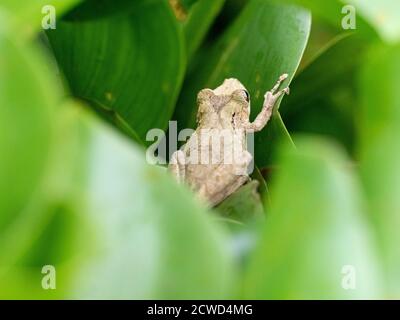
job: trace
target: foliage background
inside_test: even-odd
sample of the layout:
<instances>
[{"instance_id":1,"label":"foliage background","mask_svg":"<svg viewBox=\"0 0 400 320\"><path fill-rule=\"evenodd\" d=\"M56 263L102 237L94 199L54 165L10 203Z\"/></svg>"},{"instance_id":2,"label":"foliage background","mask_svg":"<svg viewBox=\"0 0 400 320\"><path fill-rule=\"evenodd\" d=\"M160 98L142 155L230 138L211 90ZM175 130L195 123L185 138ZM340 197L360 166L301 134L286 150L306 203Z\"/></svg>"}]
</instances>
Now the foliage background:
<instances>
[{"instance_id":1,"label":"foliage background","mask_svg":"<svg viewBox=\"0 0 400 320\"><path fill-rule=\"evenodd\" d=\"M0 298L98 298L151 299L164 298L325 299L400 298L400 199L400 151L398 144L400 133L400 4L395 0L325 0L180 0L96 0L39 0L29 1L1 0L0 8ZM260 111L263 94L283 72L289 73L292 92L275 111L267 129L256 136L256 170L253 178L258 181L245 186L214 210L206 210L184 187L176 185L163 168L148 165L145 160L146 132L153 128L167 129L169 120L178 120L179 128L194 127L196 92L205 87L214 87L227 77L236 77L244 83L252 95L252 117ZM57 8L57 29L41 31L42 7L49 4ZM42 290L43 265L55 265L57 272L57 290ZM344 4L354 4L357 14L357 30L342 30ZM356 269L356 289L346 290L342 287L343 267L349 265Z\"/></svg>"}]
</instances>

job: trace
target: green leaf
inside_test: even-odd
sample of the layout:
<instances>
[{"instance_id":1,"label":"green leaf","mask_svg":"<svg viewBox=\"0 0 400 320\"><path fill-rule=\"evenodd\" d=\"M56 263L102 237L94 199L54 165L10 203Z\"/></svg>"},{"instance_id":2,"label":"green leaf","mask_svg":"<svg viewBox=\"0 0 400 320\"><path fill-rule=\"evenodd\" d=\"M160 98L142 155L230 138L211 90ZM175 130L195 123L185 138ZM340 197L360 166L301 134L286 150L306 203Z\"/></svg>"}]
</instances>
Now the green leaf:
<instances>
[{"instance_id":1,"label":"green leaf","mask_svg":"<svg viewBox=\"0 0 400 320\"><path fill-rule=\"evenodd\" d=\"M283 2L296 4L307 8L313 12L313 15L315 15L327 22L331 25L338 29L341 28L341 23L343 15L341 13L341 9L343 5L340 2L340 0L327 0L323 1L307 0L283 0Z\"/></svg>"},{"instance_id":2,"label":"green leaf","mask_svg":"<svg viewBox=\"0 0 400 320\"><path fill-rule=\"evenodd\" d=\"M261 196L258 189L260 189L258 180L254 180L239 188L236 192L231 195L215 208L216 214L218 214L217 220L227 226L230 232L230 238L231 250L234 254L235 260L242 274L248 261L248 259L255 247L260 233L260 228L265 219L264 209ZM242 276L239 283L236 290L240 288L242 281ZM235 297L237 297L238 291Z\"/></svg>"},{"instance_id":3,"label":"green leaf","mask_svg":"<svg viewBox=\"0 0 400 320\"><path fill-rule=\"evenodd\" d=\"M61 88L52 76L53 72L47 68L51 63L35 46L20 42L19 36L16 38L14 33L7 34L0 30L0 151L2 158L0 165L0 192L5 196L0 199L0 298L43 297L60 297L59 292L51 292L43 290L40 285L42 276L41 267L47 263L46 259L48 255L58 260L70 256L64 241L55 241L54 233L60 240L68 229L68 223L60 222L66 220L55 218L57 211L55 204L59 202L62 191L54 184L48 185L50 180L49 173L57 144L57 136L63 129L58 117L60 110L55 108L61 98ZM27 252L44 233L46 226L50 226L42 239L43 243L39 250L29 256ZM63 272L59 269L60 285L64 282ZM68 172L69 166L60 166L61 172ZM37 265L38 256L44 263Z\"/></svg>"},{"instance_id":4,"label":"green leaf","mask_svg":"<svg viewBox=\"0 0 400 320\"><path fill-rule=\"evenodd\" d=\"M265 178L260 170L256 165L255 169L251 177L259 182L259 190L263 205L265 213L266 213L269 208L270 204L270 200L269 189L266 181Z\"/></svg>"},{"instance_id":5,"label":"green leaf","mask_svg":"<svg viewBox=\"0 0 400 320\"><path fill-rule=\"evenodd\" d=\"M349 3L354 5L356 9L358 14L362 15L376 30L378 32L382 39L389 43L397 43L400 39L400 5L399 1L395 0L382 0L378 1L360 0L356 0L344 1L343 2Z\"/></svg>"},{"instance_id":6,"label":"green leaf","mask_svg":"<svg viewBox=\"0 0 400 320\"><path fill-rule=\"evenodd\" d=\"M235 224L247 224L256 220L264 217L264 211L261 199L258 191L259 181L254 180L239 188L236 192L231 195L220 204L216 208L220 215Z\"/></svg>"},{"instance_id":7,"label":"green leaf","mask_svg":"<svg viewBox=\"0 0 400 320\"><path fill-rule=\"evenodd\" d=\"M184 31L186 42L186 47L188 62L190 59L195 52L203 41L210 26L221 9L225 1L226 0L202 0L197 2L195 6L191 10L187 19L184 24Z\"/></svg>"},{"instance_id":8,"label":"green leaf","mask_svg":"<svg viewBox=\"0 0 400 320\"><path fill-rule=\"evenodd\" d=\"M194 126L196 111L196 95L198 91L206 87L213 88L219 85L225 78L234 77L240 80L249 90L252 96L252 114L253 118L261 109L264 93L272 87L280 75L286 72L290 74L290 79L286 82L286 86L297 69L309 35L311 18L308 12L293 6L273 4L266 0L251 0L237 19L211 48L198 59L196 68L191 71L184 86L175 115L181 128ZM262 166L267 164L272 140L266 140L274 134L268 128L258 135L255 146L257 165ZM287 137L287 133L276 111L268 127L277 129L281 136Z\"/></svg>"},{"instance_id":9,"label":"green leaf","mask_svg":"<svg viewBox=\"0 0 400 320\"><path fill-rule=\"evenodd\" d=\"M284 116L294 113L298 113L304 109L307 105L319 98L329 95L329 91L334 87L340 86L344 82L348 85L349 82L347 78L354 74L357 69L362 63L362 59L354 59L354 55L362 51L366 48L366 44L353 34L341 34L330 43L327 48L323 48L321 52L295 77L291 86L291 95L284 99L280 112ZM313 86L308 85L313 82Z\"/></svg>"},{"instance_id":10,"label":"green leaf","mask_svg":"<svg viewBox=\"0 0 400 320\"><path fill-rule=\"evenodd\" d=\"M311 60L295 77L291 86L292 92L282 103L281 113L285 116L293 112L303 109L304 105L317 98L327 95L327 90L338 85L345 80L345 76L352 73L362 63L362 59L352 59L355 53L365 49L366 45L355 34L345 33L337 36L319 50ZM315 85L311 86L307 85L304 81L311 82Z\"/></svg>"},{"instance_id":11,"label":"green leaf","mask_svg":"<svg viewBox=\"0 0 400 320\"><path fill-rule=\"evenodd\" d=\"M185 63L183 34L166 0L154 1L125 2L125 10L121 10L97 17L86 16L90 8L86 3L84 13L79 14L79 7L63 21L59 22L57 29L47 32L57 60L67 79L73 94L87 101L108 120L114 123L137 141L145 144L147 130L154 128L165 129L173 111L183 76Z\"/></svg>"},{"instance_id":12,"label":"green leaf","mask_svg":"<svg viewBox=\"0 0 400 320\"><path fill-rule=\"evenodd\" d=\"M342 23L344 18L349 15L349 10L344 10L346 5L352 4L352 1L342 0L326 0L322 1L308 0L283 0L283 2L296 4L307 8L312 11L313 17L320 19L328 24L336 30L336 31L341 32L344 30ZM356 24L355 26L356 30L346 30L349 31L353 31L358 32L359 36L369 40L373 39L377 36L374 30L359 12L358 7L356 7L355 14L355 20ZM354 0L353 3L354 3L359 0Z\"/></svg>"},{"instance_id":13,"label":"green leaf","mask_svg":"<svg viewBox=\"0 0 400 320\"><path fill-rule=\"evenodd\" d=\"M361 173L370 207L370 218L375 229L385 273L386 291L386 298L397 300L400 296L400 253L399 249L400 237L398 230L400 222L400 201L398 195L400 188L400 151L397 146L400 138L399 122L400 118L400 94L398 89L400 82L400 45L395 47L379 46L370 50L365 60L365 65L360 76L360 89L362 110L360 128Z\"/></svg>"},{"instance_id":14,"label":"green leaf","mask_svg":"<svg viewBox=\"0 0 400 320\"><path fill-rule=\"evenodd\" d=\"M67 189L59 205L51 209L53 218L39 230L37 240L33 239L30 246L19 263L0 276L0 296L7 298L59 298L180 299L230 298L234 285L234 266L228 240L213 216L193 200L193 196L175 183L165 170L146 164L142 151L108 127L82 111L69 108L75 112L69 119L69 126L64 127L64 137L74 137L75 149L72 155L75 169L68 171L73 188ZM41 267L46 264L54 265L57 271L57 289L50 293L39 290L42 276ZM60 144L58 149L63 150L66 145ZM58 171L59 176L65 173Z\"/></svg>"},{"instance_id":15,"label":"green leaf","mask_svg":"<svg viewBox=\"0 0 400 320\"><path fill-rule=\"evenodd\" d=\"M361 163L361 172L368 201L371 221L375 229L381 261L383 265L386 289L384 298L391 299L400 299L400 277L399 273L400 263L400 254L399 249L400 237L398 231L398 227L400 223L400 202L398 196L398 190L400 190L400 171L398 167L400 160L400 153L398 148L394 147L400 137L400 129L387 129L377 135L374 139L370 141L368 147L363 148Z\"/></svg>"},{"instance_id":16,"label":"green leaf","mask_svg":"<svg viewBox=\"0 0 400 320\"><path fill-rule=\"evenodd\" d=\"M398 45L394 47L381 45L376 47L369 51L364 60L366 64L362 71L360 78L362 112L361 116L360 126L362 137L362 141L367 148L371 140L380 134L383 130L391 127L396 128L400 120L400 93L398 89L399 81L400 60L398 55L400 51Z\"/></svg>"},{"instance_id":17,"label":"green leaf","mask_svg":"<svg viewBox=\"0 0 400 320\"><path fill-rule=\"evenodd\" d=\"M281 115L279 111L275 111L272 116L264 132L255 135L255 160L260 168L264 168L272 165L275 157L275 151L274 146L280 144L284 144L289 146L294 147L295 145L282 119Z\"/></svg>"},{"instance_id":18,"label":"green leaf","mask_svg":"<svg viewBox=\"0 0 400 320\"><path fill-rule=\"evenodd\" d=\"M3 230L22 214L22 210L29 205L32 197L37 190L41 182L41 178L47 164L53 131L52 127L54 108L58 88L46 77L42 73L47 70L43 65L45 61L36 48L23 44L12 38L10 34L6 34L0 31L0 152L2 159L0 163L0 192L3 196L0 201L0 230Z\"/></svg>"},{"instance_id":19,"label":"green leaf","mask_svg":"<svg viewBox=\"0 0 400 320\"><path fill-rule=\"evenodd\" d=\"M88 142L86 150L88 150L83 172L87 172L87 178L82 186L78 203L85 203L83 211L93 229L92 234L87 238L93 240L93 247L82 256L80 272L76 277L74 297L83 298L171 299L181 299L227 298L232 287L233 268L227 243L222 231L212 220L211 216L194 201L193 197L175 183L165 170L146 164L142 153L123 139L91 119L82 119L83 129Z\"/></svg>"},{"instance_id":20,"label":"green leaf","mask_svg":"<svg viewBox=\"0 0 400 320\"><path fill-rule=\"evenodd\" d=\"M355 138L355 123L358 116L358 105L356 97L355 76L362 62L362 56L368 44L356 34L341 34L330 43L295 77L291 86L291 95L283 100L280 111L290 132L305 132L324 135L335 138L347 147L348 151L353 151ZM354 59L355 55L360 59Z\"/></svg>"},{"instance_id":21,"label":"green leaf","mask_svg":"<svg viewBox=\"0 0 400 320\"><path fill-rule=\"evenodd\" d=\"M74 203L59 199L51 198L36 210L41 213L36 215L40 222L30 219L25 221L25 230L29 226L32 234L21 251L15 242L11 246L20 251L15 262L9 259L3 259L0 275L0 299L65 299L67 291L71 288L71 280L75 278L80 266L79 254L87 251L87 236L90 229L86 224L87 222L74 207ZM43 290L42 281L46 274L41 270L48 265L54 266L56 273L56 282L57 290ZM20 242L20 237L25 237L23 227L13 230L16 234L15 241Z\"/></svg>"},{"instance_id":22,"label":"green leaf","mask_svg":"<svg viewBox=\"0 0 400 320\"><path fill-rule=\"evenodd\" d=\"M187 10L189 10L194 3L195 5L195 3L199 1L197 0L180 0L181 3L183 7Z\"/></svg>"},{"instance_id":23,"label":"green leaf","mask_svg":"<svg viewBox=\"0 0 400 320\"><path fill-rule=\"evenodd\" d=\"M375 298L379 297L379 270L376 264L370 231L362 213L363 209L357 184L353 173L346 164L346 160L341 151L324 140L309 138L299 138L296 151L291 148L286 150L281 159L282 166L271 187L272 209L265 226L262 239L252 258L245 282L245 298L256 299L344 299ZM345 290L341 285L352 284L345 276L351 276L352 269L356 274L356 289ZM345 266L351 266L346 271Z\"/></svg>"}]
</instances>

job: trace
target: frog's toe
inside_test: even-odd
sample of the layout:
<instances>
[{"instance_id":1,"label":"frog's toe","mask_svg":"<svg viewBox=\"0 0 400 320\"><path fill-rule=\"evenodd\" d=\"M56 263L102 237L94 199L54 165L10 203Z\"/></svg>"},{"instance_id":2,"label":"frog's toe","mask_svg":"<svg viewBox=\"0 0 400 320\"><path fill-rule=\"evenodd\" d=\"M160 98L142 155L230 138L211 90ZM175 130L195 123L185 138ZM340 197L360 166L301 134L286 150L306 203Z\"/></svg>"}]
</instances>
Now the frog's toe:
<instances>
[{"instance_id":1,"label":"frog's toe","mask_svg":"<svg viewBox=\"0 0 400 320\"><path fill-rule=\"evenodd\" d=\"M289 95L290 93L290 89L291 88L287 87L286 88L282 90L286 95Z\"/></svg>"}]
</instances>

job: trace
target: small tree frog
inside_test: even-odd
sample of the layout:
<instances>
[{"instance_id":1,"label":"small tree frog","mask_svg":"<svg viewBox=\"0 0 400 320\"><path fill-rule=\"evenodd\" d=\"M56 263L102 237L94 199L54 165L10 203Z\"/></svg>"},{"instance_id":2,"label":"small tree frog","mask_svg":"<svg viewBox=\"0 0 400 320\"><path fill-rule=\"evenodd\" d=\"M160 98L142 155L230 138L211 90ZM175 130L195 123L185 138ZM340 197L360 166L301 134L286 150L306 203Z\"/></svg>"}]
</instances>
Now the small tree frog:
<instances>
[{"instance_id":1,"label":"small tree frog","mask_svg":"<svg viewBox=\"0 0 400 320\"><path fill-rule=\"evenodd\" d=\"M250 111L250 94L239 80L233 78L225 80L222 85L213 90L209 89L203 89L198 93L197 102L198 106L197 121L197 128L182 148L172 154L169 165L169 171L175 176L178 181L186 184L202 199L206 201L209 205L214 206L218 204L250 179L247 170L252 160L252 156L247 149L247 133L256 132L263 129L271 117L273 109L278 99L284 94L289 94L289 87L279 90L282 83L289 75L283 74L272 89L266 93L264 103L261 111L253 122L249 121Z\"/></svg>"}]
</instances>

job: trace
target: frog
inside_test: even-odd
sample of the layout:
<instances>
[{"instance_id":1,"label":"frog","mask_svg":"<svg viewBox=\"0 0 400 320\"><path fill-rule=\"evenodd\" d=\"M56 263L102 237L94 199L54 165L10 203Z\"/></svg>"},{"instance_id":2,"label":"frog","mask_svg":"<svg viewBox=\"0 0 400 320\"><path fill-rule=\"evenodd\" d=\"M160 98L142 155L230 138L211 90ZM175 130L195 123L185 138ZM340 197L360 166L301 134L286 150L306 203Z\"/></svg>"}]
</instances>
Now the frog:
<instances>
[{"instance_id":1,"label":"frog","mask_svg":"<svg viewBox=\"0 0 400 320\"><path fill-rule=\"evenodd\" d=\"M173 175L178 182L186 185L194 192L201 201L211 207L215 207L250 180L249 166L253 160L253 155L247 150L247 138L248 134L261 131L268 123L272 115L274 107L281 96L289 93L289 87L281 88L283 82L288 78L288 74L284 73L279 78L273 88L265 93L263 107L252 123L250 119L250 110L251 105L250 94L243 84L236 78L225 79L221 85L214 89L207 88L200 90L197 96L197 106L196 129L183 146L172 154L167 170Z\"/></svg>"}]
</instances>

